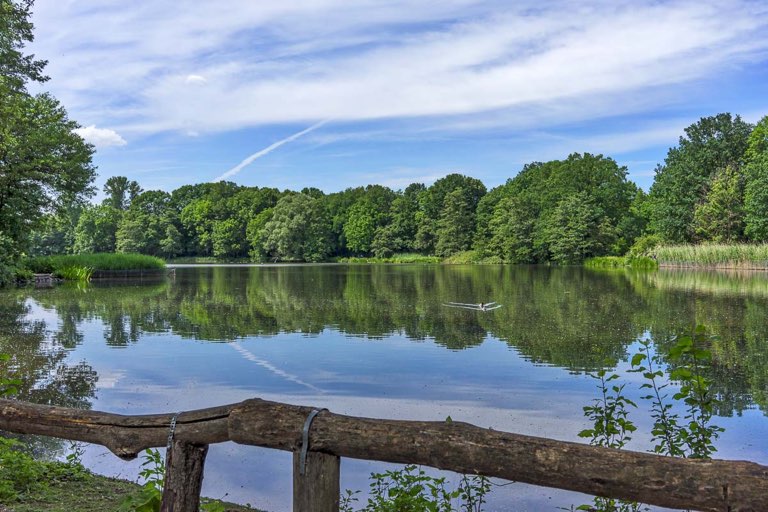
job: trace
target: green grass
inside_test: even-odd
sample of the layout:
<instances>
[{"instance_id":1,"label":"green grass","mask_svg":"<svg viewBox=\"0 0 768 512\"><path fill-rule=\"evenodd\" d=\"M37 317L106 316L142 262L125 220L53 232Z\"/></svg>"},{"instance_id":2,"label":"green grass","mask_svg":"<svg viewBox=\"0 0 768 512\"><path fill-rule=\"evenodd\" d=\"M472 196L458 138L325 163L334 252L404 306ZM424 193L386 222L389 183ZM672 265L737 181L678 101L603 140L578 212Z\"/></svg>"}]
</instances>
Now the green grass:
<instances>
[{"instance_id":1,"label":"green grass","mask_svg":"<svg viewBox=\"0 0 768 512\"><path fill-rule=\"evenodd\" d=\"M416 253L398 253L388 258L366 257L353 257L339 258L338 263L396 263L400 264L413 263L428 263L432 264L441 262L441 258L436 256L427 256Z\"/></svg>"},{"instance_id":2,"label":"green grass","mask_svg":"<svg viewBox=\"0 0 768 512\"><path fill-rule=\"evenodd\" d=\"M585 267L599 269L631 268L638 269L654 269L658 268L658 263L650 257L636 256L638 257L630 257L605 256L589 258L583 262Z\"/></svg>"},{"instance_id":3,"label":"green grass","mask_svg":"<svg viewBox=\"0 0 768 512\"><path fill-rule=\"evenodd\" d=\"M13 512L106 512L117 511L125 498L141 491L141 486L132 482L86 473L82 476L71 479L61 479L52 482L43 489L23 495L19 500L2 504L8 505ZM252 511L257 510L249 507L230 503L224 503L226 512Z\"/></svg>"},{"instance_id":4,"label":"green grass","mask_svg":"<svg viewBox=\"0 0 768 512\"><path fill-rule=\"evenodd\" d=\"M489 256L483 257L478 251L472 250L462 251L454 254L446 258L441 262L444 264L500 264L506 263L502 259L497 256Z\"/></svg>"},{"instance_id":5,"label":"green grass","mask_svg":"<svg viewBox=\"0 0 768 512\"><path fill-rule=\"evenodd\" d=\"M702 244L700 245L657 246L653 251L660 265L667 266L713 268L735 268L746 269L755 268L764 269L768 268L768 244Z\"/></svg>"},{"instance_id":6,"label":"green grass","mask_svg":"<svg viewBox=\"0 0 768 512\"><path fill-rule=\"evenodd\" d=\"M97 253L94 254L60 255L29 258L22 263L25 267L36 273L49 273L60 274L67 269L89 269L93 271L134 270L161 269L165 267L165 260L151 256L135 254ZM77 276L70 272L70 278Z\"/></svg>"},{"instance_id":7,"label":"green grass","mask_svg":"<svg viewBox=\"0 0 768 512\"><path fill-rule=\"evenodd\" d=\"M238 258L221 258L210 256L187 256L183 257L179 257L171 259L166 262L169 264L218 264L227 263L246 264L253 263L255 262L246 257Z\"/></svg>"}]
</instances>

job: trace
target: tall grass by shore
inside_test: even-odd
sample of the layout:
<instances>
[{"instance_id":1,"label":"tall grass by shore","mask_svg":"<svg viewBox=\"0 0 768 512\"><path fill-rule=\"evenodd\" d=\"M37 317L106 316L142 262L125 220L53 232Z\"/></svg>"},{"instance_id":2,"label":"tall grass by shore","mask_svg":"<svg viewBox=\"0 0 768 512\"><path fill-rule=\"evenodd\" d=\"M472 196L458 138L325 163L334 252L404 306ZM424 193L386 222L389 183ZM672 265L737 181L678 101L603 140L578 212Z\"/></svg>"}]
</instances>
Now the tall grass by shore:
<instances>
[{"instance_id":1,"label":"tall grass by shore","mask_svg":"<svg viewBox=\"0 0 768 512\"><path fill-rule=\"evenodd\" d=\"M768 244L703 244L699 245L689 245L661 246L654 249L653 254L661 266L684 267L750 269L768 269Z\"/></svg>"},{"instance_id":2,"label":"tall grass by shore","mask_svg":"<svg viewBox=\"0 0 768 512\"><path fill-rule=\"evenodd\" d=\"M24 266L35 273L51 273L56 274L67 273L72 269L89 269L93 271L161 269L165 267L165 260L151 256L136 254L95 253L94 254L59 255L30 258L23 262Z\"/></svg>"},{"instance_id":3,"label":"tall grass by shore","mask_svg":"<svg viewBox=\"0 0 768 512\"><path fill-rule=\"evenodd\" d=\"M336 261L340 263L397 263L401 264L414 263L440 263L442 258L435 256L427 256L416 253L397 253L392 256L387 258L369 257L350 257L340 258Z\"/></svg>"},{"instance_id":4,"label":"tall grass by shore","mask_svg":"<svg viewBox=\"0 0 768 512\"><path fill-rule=\"evenodd\" d=\"M637 256L629 257L607 256L597 257L589 258L584 261L584 267L599 269L624 268L645 269L654 269L658 268L658 263L650 257Z\"/></svg>"}]
</instances>

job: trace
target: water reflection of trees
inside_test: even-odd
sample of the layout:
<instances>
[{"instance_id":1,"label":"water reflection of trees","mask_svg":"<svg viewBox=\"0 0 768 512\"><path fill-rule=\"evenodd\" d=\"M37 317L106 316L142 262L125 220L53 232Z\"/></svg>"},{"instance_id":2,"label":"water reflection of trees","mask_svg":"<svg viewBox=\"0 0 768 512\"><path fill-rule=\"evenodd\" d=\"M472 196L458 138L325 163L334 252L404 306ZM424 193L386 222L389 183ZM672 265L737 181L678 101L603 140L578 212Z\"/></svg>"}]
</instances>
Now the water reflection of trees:
<instances>
[{"instance_id":1,"label":"water reflection of trees","mask_svg":"<svg viewBox=\"0 0 768 512\"><path fill-rule=\"evenodd\" d=\"M90 399L94 397L95 387L98 377L93 368L84 361L73 363L67 361L68 347L61 339L60 330L49 342L46 333L47 326L43 320L27 320L30 306L21 299L4 296L0 302L0 352L13 355L9 366L22 382L17 397L22 400L37 403L78 408L90 408ZM73 326L62 324L62 331L71 332Z\"/></svg>"},{"instance_id":2,"label":"water reflection of trees","mask_svg":"<svg viewBox=\"0 0 768 512\"><path fill-rule=\"evenodd\" d=\"M97 373L86 361L68 362L68 350L83 339L76 323L63 321L53 336L49 336L49 326L42 320L29 318L31 307L24 299L10 292L4 292L0 297L0 353L11 354L11 359L3 370L11 372L14 377L20 378L21 384L14 398L35 403L85 409L90 409L98 377ZM25 440L29 449L38 456L50 456L63 450L64 442L58 439L35 436L15 436Z\"/></svg>"},{"instance_id":3,"label":"water reflection of trees","mask_svg":"<svg viewBox=\"0 0 768 512\"><path fill-rule=\"evenodd\" d=\"M689 332L696 323L706 325L712 334L711 347L715 357L711 372L716 382L715 390L724 402L722 414L741 411L755 403L765 408L768 386L766 345L768 293L764 284L744 277L667 272L650 273L598 272L585 269L513 266L279 266L275 267L179 269L175 281L147 286L93 287L75 291L64 288L34 292L33 297L45 306L55 307L61 320L53 342L67 348L83 341L79 326L85 319L103 322L105 341L116 348L137 341L143 332L173 332L183 337L221 342L251 336L268 336L283 332L316 334L331 328L350 335L378 338L400 333L414 340L431 339L450 350L459 350L478 345L490 335L505 342L535 363L556 365L577 372L601 367L606 359L623 359L632 342L647 332L662 350L671 346L676 335ZM444 301L477 302L495 299L505 307L488 313L443 307Z\"/></svg>"}]
</instances>

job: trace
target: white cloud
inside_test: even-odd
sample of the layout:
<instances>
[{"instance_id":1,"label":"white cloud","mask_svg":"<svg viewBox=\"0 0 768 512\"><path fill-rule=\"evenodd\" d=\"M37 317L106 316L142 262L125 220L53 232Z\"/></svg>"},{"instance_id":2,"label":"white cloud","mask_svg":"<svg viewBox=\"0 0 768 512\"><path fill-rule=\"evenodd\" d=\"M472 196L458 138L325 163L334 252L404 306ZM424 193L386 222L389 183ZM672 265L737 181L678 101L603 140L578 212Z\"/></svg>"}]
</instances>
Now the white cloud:
<instances>
[{"instance_id":1,"label":"white cloud","mask_svg":"<svg viewBox=\"0 0 768 512\"><path fill-rule=\"evenodd\" d=\"M636 107L638 97L653 89L649 102L685 97L684 85L759 61L768 49L768 12L763 3L746 0L659 1L517 2L486 0L448 0L438 3L407 0L297 0L282 2L233 1L226 9L208 2L183 2L183 9L169 0L112 1L98 4L37 0L35 14L38 56L50 59L51 89L79 119L118 127L123 132L156 133L162 131L218 132L265 124L307 122L330 118L347 121L426 118L438 125L440 116L471 119L501 110L509 115L551 122L551 113L566 108L575 120L623 113Z\"/></svg>"},{"instance_id":2,"label":"white cloud","mask_svg":"<svg viewBox=\"0 0 768 512\"><path fill-rule=\"evenodd\" d=\"M203 84L207 82L207 80L203 76L192 74L191 74L186 77L185 82L189 84Z\"/></svg>"},{"instance_id":3,"label":"white cloud","mask_svg":"<svg viewBox=\"0 0 768 512\"><path fill-rule=\"evenodd\" d=\"M111 129L103 129L97 128L94 124L86 127L73 130L87 142L94 145L97 148L104 148L112 146L122 146L128 143L115 131Z\"/></svg>"}]
</instances>

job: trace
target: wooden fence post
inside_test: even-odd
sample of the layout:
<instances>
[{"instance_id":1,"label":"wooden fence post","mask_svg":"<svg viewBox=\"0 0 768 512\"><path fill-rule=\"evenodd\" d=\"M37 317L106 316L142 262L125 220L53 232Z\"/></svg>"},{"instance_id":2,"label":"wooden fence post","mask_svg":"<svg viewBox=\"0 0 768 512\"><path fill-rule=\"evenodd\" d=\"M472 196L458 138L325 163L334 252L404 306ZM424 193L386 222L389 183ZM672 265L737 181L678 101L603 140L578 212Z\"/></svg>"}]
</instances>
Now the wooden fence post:
<instances>
[{"instance_id":1,"label":"wooden fence post","mask_svg":"<svg viewBox=\"0 0 768 512\"><path fill-rule=\"evenodd\" d=\"M340 484L340 457L319 452L308 451L305 466L302 476L300 456L299 452L293 452L293 512L339 512Z\"/></svg>"},{"instance_id":2,"label":"wooden fence post","mask_svg":"<svg viewBox=\"0 0 768 512\"><path fill-rule=\"evenodd\" d=\"M161 512L198 512L201 492L205 459L208 449L208 445L200 445L174 440L167 452L165 480L161 506Z\"/></svg>"}]
</instances>

